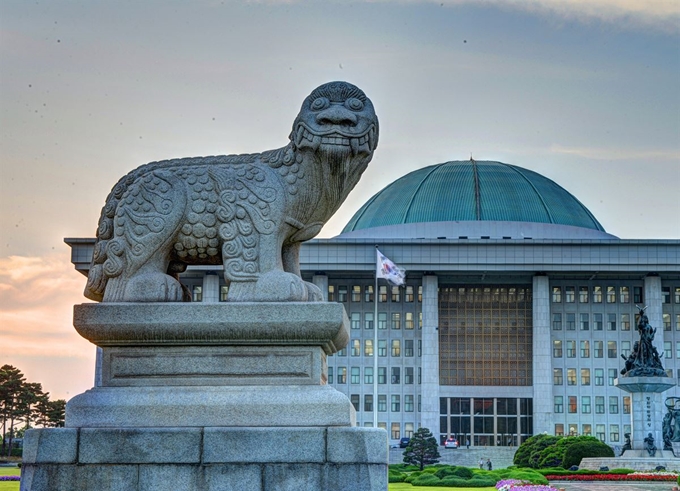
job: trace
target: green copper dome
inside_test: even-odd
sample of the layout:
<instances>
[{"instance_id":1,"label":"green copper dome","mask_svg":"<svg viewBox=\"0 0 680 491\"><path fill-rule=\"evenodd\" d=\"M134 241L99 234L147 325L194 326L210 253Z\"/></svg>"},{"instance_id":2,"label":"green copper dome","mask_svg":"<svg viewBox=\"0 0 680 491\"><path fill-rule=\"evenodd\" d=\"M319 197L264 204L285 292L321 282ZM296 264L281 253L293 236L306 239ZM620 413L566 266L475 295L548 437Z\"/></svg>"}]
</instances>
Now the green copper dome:
<instances>
[{"instance_id":1,"label":"green copper dome","mask_svg":"<svg viewBox=\"0 0 680 491\"><path fill-rule=\"evenodd\" d=\"M533 222L581 227L604 232L604 229L587 208L566 190L551 180L537 173L520 167L498 162L469 160L471 161L453 161L426 167L412 172L391 183L375 195L360 208L344 228L343 233L383 226L426 222L469 221Z\"/></svg>"}]
</instances>

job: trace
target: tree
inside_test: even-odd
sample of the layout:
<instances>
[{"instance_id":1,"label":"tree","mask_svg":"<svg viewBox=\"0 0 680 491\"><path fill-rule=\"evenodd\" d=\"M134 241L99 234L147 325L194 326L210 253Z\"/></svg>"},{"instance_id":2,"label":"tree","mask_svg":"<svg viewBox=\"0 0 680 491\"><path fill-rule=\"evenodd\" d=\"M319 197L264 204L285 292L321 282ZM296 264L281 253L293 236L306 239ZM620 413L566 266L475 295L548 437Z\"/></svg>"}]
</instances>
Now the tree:
<instances>
[{"instance_id":1,"label":"tree","mask_svg":"<svg viewBox=\"0 0 680 491\"><path fill-rule=\"evenodd\" d=\"M5 455L6 444L5 441L5 435L9 432L9 444L10 448L7 452L11 453L11 447L15 420L20 416L17 407L17 402L21 393L26 380L22 372L18 369L10 365L3 365L0 369L0 410L2 421L2 452L0 455Z\"/></svg>"},{"instance_id":2,"label":"tree","mask_svg":"<svg viewBox=\"0 0 680 491\"><path fill-rule=\"evenodd\" d=\"M428 428L419 428L415 433L411 439L403 454L403 461L408 464L419 466L420 470L423 470L424 466L437 463L440 456L438 449L438 443Z\"/></svg>"}]
</instances>

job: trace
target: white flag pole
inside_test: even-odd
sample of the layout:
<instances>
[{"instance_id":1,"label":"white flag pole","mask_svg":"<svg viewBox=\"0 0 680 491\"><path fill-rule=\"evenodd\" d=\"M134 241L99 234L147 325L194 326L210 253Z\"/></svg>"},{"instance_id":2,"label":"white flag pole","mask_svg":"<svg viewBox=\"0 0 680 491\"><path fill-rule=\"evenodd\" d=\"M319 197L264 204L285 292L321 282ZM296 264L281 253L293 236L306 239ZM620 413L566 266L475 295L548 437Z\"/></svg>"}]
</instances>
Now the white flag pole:
<instances>
[{"instance_id":1,"label":"white flag pole","mask_svg":"<svg viewBox=\"0 0 680 491\"><path fill-rule=\"evenodd\" d=\"M377 255L378 245L376 245L375 263L374 274L375 278L374 295L374 317L373 321L374 337L373 355L374 359L373 388L373 411L374 421L373 425L376 429L378 426L378 376L378 297L378 253Z\"/></svg>"}]
</instances>

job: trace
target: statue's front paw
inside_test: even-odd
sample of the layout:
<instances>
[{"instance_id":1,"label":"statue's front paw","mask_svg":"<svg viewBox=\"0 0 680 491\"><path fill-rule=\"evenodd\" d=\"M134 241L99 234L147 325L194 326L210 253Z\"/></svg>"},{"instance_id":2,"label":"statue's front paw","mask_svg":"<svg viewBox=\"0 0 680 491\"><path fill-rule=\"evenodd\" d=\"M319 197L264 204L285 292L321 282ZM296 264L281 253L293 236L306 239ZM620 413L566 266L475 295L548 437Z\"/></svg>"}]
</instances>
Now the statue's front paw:
<instances>
[{"instance_id":1,"label":"statue's front paw","mask_svg":"<svg viewBox=\"0 0 680 491\"><path fill-rule=\"evenodd\" d=\"M284 302L287 301L308 301L308 290L306 284L301 278L294 274L281 271L271 271L261 275L256 284L255 289L256 301Z\"/></svg>"},{"instance_id":2,"label":"statue's front paw","mask_svg":"<svg viewBox=\"0 0 680 491\"><path fill-rule=\"evenodd\" d=\"M324 301L323 293L320 288L313 284L314 283L304 282L307 289L307 300L311 302L319 302Z\"/></svg>"}]
</instances>

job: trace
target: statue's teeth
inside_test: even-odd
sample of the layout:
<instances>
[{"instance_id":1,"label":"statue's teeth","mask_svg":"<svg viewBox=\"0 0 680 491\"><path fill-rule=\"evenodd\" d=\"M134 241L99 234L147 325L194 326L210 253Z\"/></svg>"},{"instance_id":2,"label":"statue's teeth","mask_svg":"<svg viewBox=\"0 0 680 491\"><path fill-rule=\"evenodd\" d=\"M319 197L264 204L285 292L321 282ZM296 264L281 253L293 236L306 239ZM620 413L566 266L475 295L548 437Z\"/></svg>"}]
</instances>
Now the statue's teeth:
<instances>
[{"instance_id":1,"label":"statue's teeth","mask_svg":"<svg viewBox=\"0 0 680 491\"><path fill-rule=\"evenodd\" d=\"M368 134L369 147L371 151L375 150L377 144L376 139L375 131L375 127L372 126L369 131Z\"/></svg>"},{"instance_id":2,"label":"statue's teeth","mask_svg":"<svg viewBox=\"0 0 680 491\"><path fill-rule=\"evenodd\" d=\"M349 142L352 150L352 156L356 156L358 152L360 143L358 138L351 138Z\"/></svg>"},{"instance_id":3,"label":"statue's teeth","mask_svg":"<svg viewBox=\"0 0 680 491\"><path fill-rule=\"evenodd\" d=\"M299 126L297 131L296 138L296 145L299 147L301 145L305 130L303 126Z\"/></svg>"},{"instance_id":4,"label":"statue's teeth","mask_svg":"<svg viewBox=\"0 0 680 491\"><path fill-rule=\"evenodd\" d=\"M314 135L312 140L311 145L314 151L316 151L321 143L322 139L320 136Z\"/></svg>"}]
</instances>

